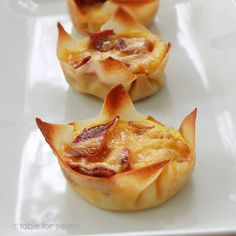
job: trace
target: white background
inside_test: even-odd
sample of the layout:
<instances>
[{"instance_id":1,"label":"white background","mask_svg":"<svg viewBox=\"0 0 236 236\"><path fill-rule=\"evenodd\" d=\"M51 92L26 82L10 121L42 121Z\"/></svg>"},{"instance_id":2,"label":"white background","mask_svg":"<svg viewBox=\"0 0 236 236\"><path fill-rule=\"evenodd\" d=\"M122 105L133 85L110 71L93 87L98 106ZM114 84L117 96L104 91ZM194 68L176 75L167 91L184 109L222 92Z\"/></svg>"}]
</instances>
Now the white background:
<instances>
[{"instance_id":1,"label":"white background","mask_svg":"<svg viewBox=\"0 0 236 236\"><path fill-rule=\"evenodd\" d=\"M93 116L100 110L101 101L91 96L76 94L65 82L55 53L57 35L56 24L58 20L70 31L72 26L66 11L66 3L62 0L1 0L0 5L0 138L1 161L0 174L1 191L0 204L0 235L15 235L19 232L28 231L17 226L18 231L14 230L14 224L41 223L54 224L73 224L79 226L78 234L137 232L141 235L183 234L208 233L236 232L236 3L231 0L162 0L161 7L152 28L155 32L159 32L162 37L173 44L167 69L167 85L155 95L135 104L140 113L152 115L164 123L177 128L184 117L196 107L198 108L197 128L197 158L196 169L189 184L173 198L158 208L134 213L119 213L109 212L95 208L76 195L66 183L55 158L36 126L34 121L36 116L53 123L62 123ZM63 235L68 231L55 229L45 230L31 230L29 235Z\"/></svg>"}]
</instances>

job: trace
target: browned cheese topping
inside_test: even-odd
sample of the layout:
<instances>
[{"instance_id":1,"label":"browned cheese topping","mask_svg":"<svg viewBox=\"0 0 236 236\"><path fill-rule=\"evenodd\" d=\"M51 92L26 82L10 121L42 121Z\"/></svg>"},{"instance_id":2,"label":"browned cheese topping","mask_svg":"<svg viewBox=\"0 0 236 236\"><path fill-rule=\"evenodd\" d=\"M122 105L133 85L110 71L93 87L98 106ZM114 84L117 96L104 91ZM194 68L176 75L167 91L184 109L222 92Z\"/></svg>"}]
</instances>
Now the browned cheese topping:
<instances>
[{"instance_id":1,"label":"browned cheese topping","mask_svg":"<svg viewBox=\"0 0 236 236\"><path fill-rule=\"evenodd\" d=\"M190 154L190 150L182 136L179 132L168 128L160 123L155 122L153 118L140 121L123 121L117 116L116 118L106 123L101 124L75 131L75 139L70 143L65 144L64 149L64 155L66 163L75 171L81 174L97 177L111 177L118 173L120 173L144 167L156 163L160 163L172 161L176 161L181 162L189 158Z\"/></svg>"}]
</instances>

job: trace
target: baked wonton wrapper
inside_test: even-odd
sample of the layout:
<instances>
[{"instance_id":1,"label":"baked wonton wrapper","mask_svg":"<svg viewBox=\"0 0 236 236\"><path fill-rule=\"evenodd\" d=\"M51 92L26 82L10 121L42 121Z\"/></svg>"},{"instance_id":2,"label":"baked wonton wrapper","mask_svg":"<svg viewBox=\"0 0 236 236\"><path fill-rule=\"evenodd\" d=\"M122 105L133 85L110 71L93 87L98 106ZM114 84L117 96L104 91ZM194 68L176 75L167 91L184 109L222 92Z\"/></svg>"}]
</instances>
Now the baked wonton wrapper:
<instances>
[{"instance_id":1,"label":"baked wonton wrapper","mask_svg":"<svg viewBox=\"0 0 236 236\"><path fill-rule=\"evenodd\" d=\"M96 33L90 33L90 36L82 40L78 40L66 33L62 26L58 23L59 34L57 52L58 57L66 79L73 89L79 92L91 94L103 99L113 86L122 84L131 97L133 101L138 100L153 94L161 88L165 82L165 77L164 70L166 65L169 52L171 45L163 41L157 36L153 34L143 26L132 18L129 14L119 7L114 15L106 24L102 26L101 31Z\"/></svg>"},{"instance_id":2,"label":"baked wonton wrapper","mask_svg":"<svg viewBox=\"0 0 236 236\"><path fill-rule=\"evenodd\" d=\"M137 112L130 98L122 85L118 85L110 91L105 100L101 111L99 115L91 119L78 121L65 125L50 124L43 121L38 118L36 120L38 126L57 157L62 170L65 176L75 191L88 201L98 207L110 210L121 211L131 211L154 207L162 203L171 197L189 180L194 168L195 160L195 131L196 109L184 119L178 131L169 128L151 117L142 115Z\"/></svg>"},{"instance_id":3,"label":"baked wonton wrapper","mask_svg":"<svg viewBox=\"0 0 236 236\"><path fill-rule=\"evenodd\" d=\"M148 26L152 22L159 7L159 0L106 0L108 1L102 0L67 0L68 5L68 9L73 23L76 29L81 30L79 31L84 32L84 30L88 30L92 32L98 31L103 24L109 20L109 19L118 7L122 7L127 11L137 20L144 25Z\"/></svg>"}]
</instances>

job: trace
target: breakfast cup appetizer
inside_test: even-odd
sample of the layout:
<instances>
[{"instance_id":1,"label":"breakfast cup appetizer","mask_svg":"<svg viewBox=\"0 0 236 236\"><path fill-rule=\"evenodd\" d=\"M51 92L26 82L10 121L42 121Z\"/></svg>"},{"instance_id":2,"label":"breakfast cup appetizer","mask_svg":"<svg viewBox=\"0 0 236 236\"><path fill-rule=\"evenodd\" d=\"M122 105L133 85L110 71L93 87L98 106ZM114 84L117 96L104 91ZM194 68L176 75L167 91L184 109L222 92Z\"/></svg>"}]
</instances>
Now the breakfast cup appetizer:
<instances>
[{"instance_id":1,"label":"breakfast cup appetizer","mask_svg":"<svg viewBox=\"0 0 236 236\"><path fill-rule=\"evenodd\" d=\"M118 7L122 7L127 11L138 21L142 24L147 26L151 23L154 18L159 7L159 0L67 0L69 13L71 17L73 23L76 29L83 33L85 29L91 31L89 32L94 32L98 31L103 24L111 17Z\"/></svg>"},{"instance_id":2,"label":"breakfast cup appetizer","mask_svg":"<svg viewBox=\"0 0 236 236\"><path fill-rule=\"evenodd\" d=\"M68 82L76 91L93 95L103 99L111 88L119 84L123 85L133 101L138 100L151 95L158 91L162 87L165 82L165 76L164 71L171 46L170 43L166 43L157 36L153 34L121 8L118 8L111 19L107 23L102 26L101 31L95 33L87 32L89 36L81 40L78 40L70 35L63 29L62 25L58 24L59 34L58 38L57 55L64 73L65 77Z\"/></svg>"},{"instance_id":3,"label":"breakfast cup appetizer","mask_svg":"<svg viewBox=\"0 0 236 236\"><path fill-rule=\"evenodd\" d=\"M109 210L120 211L132 211L155 207L159 205L171 197L181 189L190 178L194 168L195 160L195 131L196 109L184 119L178 130L175 130L161 123L151 116L145 116L137 112L128 94L122 85L118 85L110 91L105 100L103 106L99 115L94 118L85 120L80 120L66 125L52 124L47 123L38 118L36 120L38 126L50 146L56 155L61 168L64 175L74 190L89 202L98 207Z\"/></svg>"}]
</instances>

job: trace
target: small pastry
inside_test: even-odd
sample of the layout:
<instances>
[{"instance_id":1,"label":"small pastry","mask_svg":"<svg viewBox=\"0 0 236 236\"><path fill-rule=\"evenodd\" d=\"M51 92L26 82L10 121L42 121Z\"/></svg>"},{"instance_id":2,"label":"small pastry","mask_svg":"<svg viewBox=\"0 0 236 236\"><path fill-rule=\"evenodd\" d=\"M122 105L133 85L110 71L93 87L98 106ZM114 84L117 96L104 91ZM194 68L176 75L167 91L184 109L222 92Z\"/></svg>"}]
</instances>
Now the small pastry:
<instances>
[{"instance_id":1,"label":"small pastry","mask_svg":"<svg viewBox=\"0 0 236 236\"><path fill-rule=\"evenodd\" d=\"M74 190L84 198L95 206L109 210L120 211L131 211L154 207L159 205L177 193L190 178L194 168L195 160L195 131L196 109L184 119L178 130L175 130L161 123L151 116L145 116L137 112L128 94L122 85L118 85L110 91L105 100L103 106L99 115L94 118L85 120L80 120L66 125L50 124L45 122L38 118L36 120L38 126L50 146L56 155L62 171Z\"/></svg>"},{"instance_id":2,"label":"small pastry","mask_svg":"<svg viewBox=\"0 0 236 236\"><path fill-rule=\"evenodd\" d=\"M122 84L130 95L133 101L138 100L151 95L158 91L163 85L165 81L165 76L164 71L171 46L170 43L166 43L157 36L153 34L121 8L118 8L111 19L107 23L102 26L101 31L95 33L87 32L88 36L80 41L66 33L62 26L58 23L59 34L58 41L57 54L66 79L68 82L76 91L93 95L103 99L113 86Z\"/></svg>"},{"instance_id":3,"label":"small pastry","mask_svg":"<svg viewBox=\"0 0 236 236\"><path fill-rule=\"evenodd\" d=\"M127 11L138 21L143 25L147 26L151 23L154 18L159 7L159 0L99 0L67 0L68 8L72 21L76 29L80 30L83 34L84 30L94 32L98 31L103 24L111 17L118 7L122 7Z\"/></svg>"}]
</instances>

